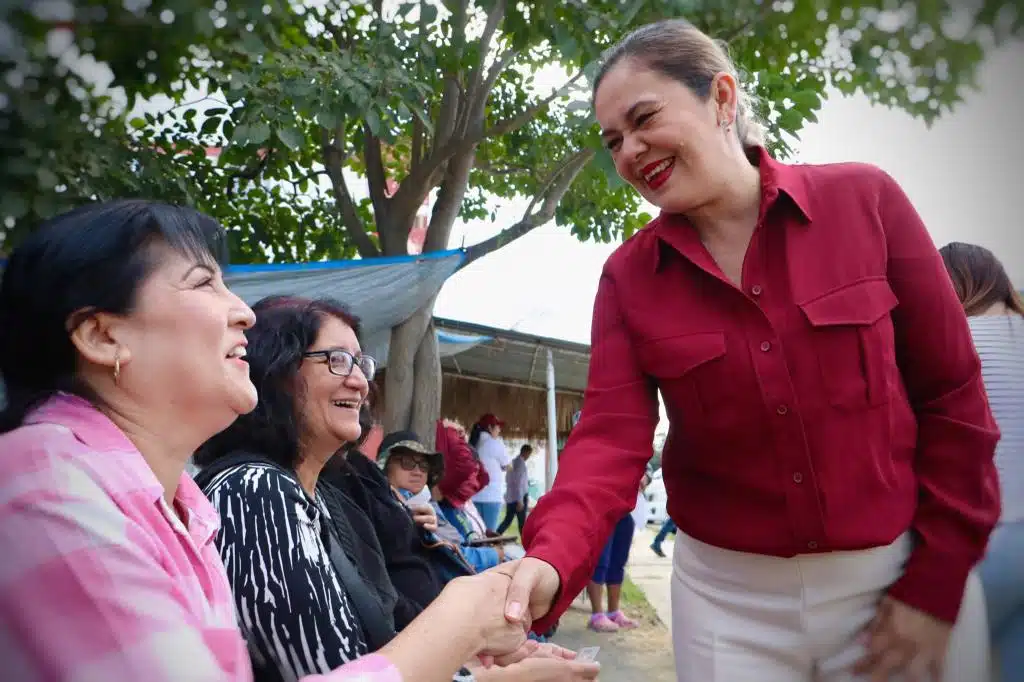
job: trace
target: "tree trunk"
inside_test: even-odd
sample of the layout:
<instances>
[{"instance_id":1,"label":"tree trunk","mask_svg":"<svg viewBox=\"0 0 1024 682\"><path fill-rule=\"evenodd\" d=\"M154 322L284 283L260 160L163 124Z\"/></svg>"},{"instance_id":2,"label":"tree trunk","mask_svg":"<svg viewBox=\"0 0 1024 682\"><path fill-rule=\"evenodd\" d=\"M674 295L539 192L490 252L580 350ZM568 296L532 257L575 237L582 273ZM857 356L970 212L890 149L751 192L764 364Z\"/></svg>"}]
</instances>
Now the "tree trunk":
<instances>
[{"instance_id":1,"label":"tree trunk","mask_svg":"<svg viewBox=\"0 0 1024 682\"><path fill-rule=\"evenodd\" d=\"M433 302L431 302L431 320L422 338L418 349L415 355L411 418L410 426L420 437L421 441L429 447L435 447L435 423L441 413L442 376L438 342L432 319Z\"/></svg>"},{"instance_id":2,"label":"tree trunk","mask_svg":"<svg viewBox=\"0 0 1024 682\"><path fill-rule=\"evenodd\" d=\"M437 395L432 397L422 395L431 387L417 378L420 362L429 368L430 362L419 361L424 352L421 348L428 329L432 331L432 318L435 296L407 320L392 329L385 381L385 406L383 425L385 432L412 428L414 423L414 405L417 399L439 405L439 361L436 357L436 339L432 346L435 356L434 363L438 366L433 380L437 385ZM416 431L423 440L432 440L433 432L428 433ZM418 407L417 412L422 416L422 407Z\"/></svg>"}]
</instances>

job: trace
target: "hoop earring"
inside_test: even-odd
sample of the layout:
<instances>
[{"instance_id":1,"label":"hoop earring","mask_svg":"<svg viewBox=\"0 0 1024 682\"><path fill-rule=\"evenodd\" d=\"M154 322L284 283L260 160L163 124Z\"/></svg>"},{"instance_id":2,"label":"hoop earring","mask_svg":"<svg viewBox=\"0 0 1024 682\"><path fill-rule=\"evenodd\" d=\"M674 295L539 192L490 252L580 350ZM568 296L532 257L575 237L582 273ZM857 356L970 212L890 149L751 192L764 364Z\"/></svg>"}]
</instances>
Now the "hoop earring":
<instances>
[{"instance_id":1,"label":"hoop earring","mask_svg":"<svg viewBox=\"0 0 1024 682\"><path fill-rule=\"evenodd\" d=\"M115 355L115 360L113 374L115 385L119 383L120 369L120 360L119 355Z\"/></svg>"}]
</instances>

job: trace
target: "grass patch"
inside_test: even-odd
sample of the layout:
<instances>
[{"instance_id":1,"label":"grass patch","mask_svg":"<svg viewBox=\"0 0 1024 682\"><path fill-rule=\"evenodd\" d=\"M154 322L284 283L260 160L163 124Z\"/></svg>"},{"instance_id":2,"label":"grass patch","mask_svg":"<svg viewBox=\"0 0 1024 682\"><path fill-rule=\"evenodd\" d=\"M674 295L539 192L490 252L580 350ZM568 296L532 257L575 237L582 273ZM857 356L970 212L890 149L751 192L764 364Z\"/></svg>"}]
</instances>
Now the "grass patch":
<instances>
[{"instance_id":1,"label":"grass patch","mask_svg":"<svg viewBox=\"0 0 1024 682\"><path fill-rule=\"evenodd\" d=\"M621 597L621 604L624 609L629 611L630 615L634 617L638 617L642 620L649 623L656 623L660 622L656 610L647 598L643 590L636 585L627 575L622 586Z\"/></svg>"},{"instance_id":2,"label":"grass patch","mask_svg":"<svg viewBox=\"0 0 1024 682\"><path fill-rule=\"evenodd\" d=\"M622 586L621 599L623 604L631 606L650 606L649 602L644 592L627 576Z\"/></svg>"}]
</instances>

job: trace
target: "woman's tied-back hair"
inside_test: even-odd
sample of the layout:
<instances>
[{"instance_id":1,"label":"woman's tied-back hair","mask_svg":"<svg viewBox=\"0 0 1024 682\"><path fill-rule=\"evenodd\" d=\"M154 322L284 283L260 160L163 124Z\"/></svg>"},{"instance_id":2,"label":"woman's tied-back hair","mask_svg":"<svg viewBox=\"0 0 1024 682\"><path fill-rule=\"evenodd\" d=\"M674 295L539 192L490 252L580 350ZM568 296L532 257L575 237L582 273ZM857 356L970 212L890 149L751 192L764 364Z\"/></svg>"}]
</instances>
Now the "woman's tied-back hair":
<instances>
[{"instance_id":1,"label":"woman's tied-back hair","mask_svg":"<svg viewBox=\"0 0 1024 682\"><path fill-rule=\"evenodd\" d=\"M195 455L194 462L202 468L238 450L265 455L285 468L293 469L299 463L301 432L299 413L303 388L297 375L305 353L313 346L326 319L333 317L350 326L358 337L360 331L359 320L345 304L330 298L309 299L295 296L269 296L252 306L256 316L255 326L245 332L248 343L246 358L248 362L250 378L257 390L258 403L253 411L238 418L232 425L206 442Z\"/></svg>"},{"instance_id":2,"label":"woman's tied-back hair","mask_svg":"<svg viewBox=\"0 0 1024 682\"><path fill-rule=\"evenodd\" d=\"M1004 303L1009 310L1024 316L1024 304L1019 293L1014 288L1002 264L991 251L981 246L958 242L953 242L943 247L940 252L957 294L968 317L983 314L995 304Z\"/></svg>"},{"instance_id":3,"label":"woman's tied-back hair","mask_svg":"<svg viewBox=\"0 0 1024 682\"><path fill-rule=\"evenodd\" d=\"M643 26L630 33L604 55L602 64L594 81L593 90L595 95L604 78L613 67L628 58L659 74L675 80L686 86L700 99L705 100L710 96L712 83L716 75L723 72L730 74L737 82L737 107L734 125L739 140L744 148L763 146L765 142L764 131L753 109L753 98L743 90L738 71L728 53L726 44L712 39L687 21L682 19L669 19Z\"/></svg>"},{"instance_id":4,"label":"woman's tied-back hair","mask_svg":"<svg viewBox=\"0 0 1024 682\"><path fill-rule=\"evenodd\" d=\"M0 295L0 373L6 386L7 405L0 415L0 433L19 427L27 413L57 392L68 392L95 401L87 386L77 379L78 354L71 340L71 332L90 314L103 312L118 315L131 313L140 289L159 263L154 246L164 245L188 257L211 264L225 262L227 253L225 233L215 220L190 208L134 199L89 204L44 222L17 247L4 267Z\"/></svg>"}]
</instances>

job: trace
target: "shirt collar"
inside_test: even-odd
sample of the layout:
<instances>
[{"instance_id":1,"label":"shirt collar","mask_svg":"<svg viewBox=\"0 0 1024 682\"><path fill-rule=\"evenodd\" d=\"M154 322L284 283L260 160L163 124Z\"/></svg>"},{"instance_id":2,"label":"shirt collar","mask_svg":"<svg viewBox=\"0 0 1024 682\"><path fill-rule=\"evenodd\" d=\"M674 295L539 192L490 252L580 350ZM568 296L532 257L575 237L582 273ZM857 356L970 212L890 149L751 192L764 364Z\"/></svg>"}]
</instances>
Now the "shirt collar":
<instances>
[{"instance_id":1,"label":"shirt collar","mask_svg":"<svg viewBox=\"0 0 1024 682\"><path fill-rule=\"evenodd\" d=\"M781 195L787 196L806 222L812 221L810 196L804 175L798 167L778 162L770 156L765 148L759 147L754 149L752 161L756 162L760 172L763 209L762 216L773 208ZM699 245L699 238L693 230L680 230L679 227L689 227L689 222L681 215L662 212L651 225L652 231L658 238L655 242L655 269L660 265L661 244L666 243L682 253Z\"/></svg>"},{"instance_id":2,"label":"shirt collar","mask_svg":"<svg viewBox=\"0 0 1024 682\"><path fill-rule=\"evenodd\" d=\"M25 424L55 424L69 429L79 441L94 451L119 454L116 465L123 480L129 481L132 487L155 505L167 506L163 499L164 489L142 455L119 427L87 400L67 393L59 393L29 414L24 420ZM174 500L178 508L183 510L185 527L198 546L202 547L212 540L220 527L220 515L188 474L182 471Z\"/></svg>"}]
</instances>

